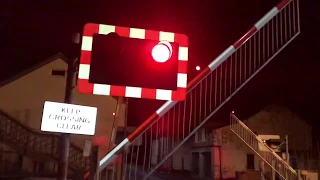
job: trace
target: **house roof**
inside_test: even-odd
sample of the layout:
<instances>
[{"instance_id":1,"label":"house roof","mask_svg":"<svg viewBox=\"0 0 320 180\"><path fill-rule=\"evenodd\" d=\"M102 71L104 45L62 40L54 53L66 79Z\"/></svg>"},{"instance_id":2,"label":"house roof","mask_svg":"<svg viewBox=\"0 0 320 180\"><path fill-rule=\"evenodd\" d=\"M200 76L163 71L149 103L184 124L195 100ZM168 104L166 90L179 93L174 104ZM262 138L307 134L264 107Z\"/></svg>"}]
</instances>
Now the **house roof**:
<instances>
[{"instance_id":1,"label":"house roof","mask_svg":"<svg viewBox=\"0 0 320 180\"><path fill-rule=\"evenodd\" d=\"M58 59L60 59L66 62L67 62L68 59L64 54L60 53L55 54L57 55L52 56L41 62L13 76L5 80L0 82L0 88L12 82L17 80L22 77L44 66Z\"/></svg>"},{"instance_id":2,"label":"house roof","mask_svg":"<svg viewBox=\"0 0 320 180\"><path fill-rule=\"evenodd\" d=\"M57 53L56 55L52 56L41 62L32 66L21 72L5 80L0 82L0 88L15 81L24 76L46 65L58 59L60 59L67 63L68 59L69 58L62 53ZM119 98L111 96L116 100ZM125 101L121 102L124 104L125 104Z\"/></svg>"}]
</instances>

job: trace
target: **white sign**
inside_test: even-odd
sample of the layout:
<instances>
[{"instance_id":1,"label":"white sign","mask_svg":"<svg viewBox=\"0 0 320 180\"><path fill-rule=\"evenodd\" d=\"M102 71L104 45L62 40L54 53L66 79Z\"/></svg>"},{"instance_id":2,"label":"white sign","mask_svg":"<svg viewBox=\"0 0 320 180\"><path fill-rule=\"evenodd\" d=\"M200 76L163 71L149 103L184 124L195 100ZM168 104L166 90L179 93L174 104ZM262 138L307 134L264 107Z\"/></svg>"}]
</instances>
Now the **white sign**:
<instances>
[{"instance_id":1,"label":"white sign","mask_svg":"<svg viewBox=\"0 0 320 180\"><path fill-rule=\"evenodd\" d=\"M95 131L96 120L97 112L97 108L93 107L83 106L70 104L53 102L46 101L44 105L41 127L42 131L54 132L67 133L75 134L90 135L94 135Z\"/></svg>"},{"instance_id":2,"label":"white sign","mask_svg":"<svg viewBox=\"0 0 320 180\"><path fill-rule=\"evenodd\" d=\"M89 157L90 156L91 148L91 141L87 140L85 140L85 142L83 150L83 156L85 157Z\"/></svg>"}]
</instances>

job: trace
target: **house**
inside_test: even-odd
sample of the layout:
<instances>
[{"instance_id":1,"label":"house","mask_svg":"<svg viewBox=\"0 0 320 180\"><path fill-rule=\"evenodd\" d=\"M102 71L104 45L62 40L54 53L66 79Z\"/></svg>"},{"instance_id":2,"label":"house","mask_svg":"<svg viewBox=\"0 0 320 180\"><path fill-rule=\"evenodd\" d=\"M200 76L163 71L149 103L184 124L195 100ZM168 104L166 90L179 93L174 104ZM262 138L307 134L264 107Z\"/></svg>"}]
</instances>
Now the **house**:
<instances>
[{"instance_id":1,"label":"house","mask_svg":"<svg viewBox=\"0 0 320 180\"><path fill-rule=\"evenodd\" d=\"M63 54L59 53L15 76L3 82L0 82L0 110L5 113L6 113L24 125L29 127L36 131L40 131L43 107L45 101L62 102L64 101L65 86L66 82L67 59ZM77 87L74 87L72 93L72 102L73 104L97 107L98 109L95 136L79 135L71 135L71 142L82 149L84 146L86 140L90 140L94 137L105 137L106 139L110 139L114 118L113 114L117 105L117 101L115 98L108 96L102 96L83 94L78 91ZM125 105L121 105L118 115L118 126L123 128L124 124ZM108 152L108 145L107 145L100 149L100 159ZM2 144L2 150L7 147Z\"/></svg>"},{"instance_id":2,"label":"house","mask_svg":"<svg viewBox=\"0 0 320 180\"><path fill-rule=\"evenodd\" d=\"M267 107L243 122L255 133L263 135L280 135L280 137L283 142L286 135L288 135L288 141L289 151L293 154L289 156L293 159L294 152L311 150L312 146L312 127L301 119L287 108L273 105ZM223 178L230 178L235 177L236 172L259 171L259 157L238 137L231 131L229 126L228 126L213 131L214 142L213 159L219 159L219 161L215 160L214 163L215 167L220 167ZM285 145L283 145L281 149L285 151ZM292 159L291 164L292 166Z\"/></svg>"},{"instance_id":3,"label":"house","mask_svg":"<svg viewBox=\"0 0 320 180\"><path fill-rule=\"evenodd\" d=\"M253 150L248 147L240 138L231 131L230 126L226 126L213 130L203 129L199 130L192 139L192 142L186 143L173 155L173 170L181 170L190 171L193 176L211 179L220 179L235 178L239 173L246 174L247 178L243 179L254 179L259 177L259 166L260 160ZM246 120L242 121L254 132L263 135L280 135L281 141L284 141L285 136L288 135L288 141L290 156L290 165L295 168L304 169L302 159L299 159L295 156L296 152L305 152L312 149L312 127L301 119L287 108L280 106L272 105L263 109L259 112ZM285 143L281 149L285 151Z\"/></svg>"}]
</instances>

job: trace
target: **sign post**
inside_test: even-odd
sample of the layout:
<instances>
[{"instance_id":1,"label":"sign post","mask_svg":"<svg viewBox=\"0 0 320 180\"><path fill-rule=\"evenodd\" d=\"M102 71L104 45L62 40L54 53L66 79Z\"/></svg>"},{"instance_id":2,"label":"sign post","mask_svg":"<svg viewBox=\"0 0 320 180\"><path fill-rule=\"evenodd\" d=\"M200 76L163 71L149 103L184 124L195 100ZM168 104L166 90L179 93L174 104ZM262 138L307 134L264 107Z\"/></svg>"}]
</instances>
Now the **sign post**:
<instances>
[{"instance_id":1,"label":"sign post","mask_svg":"<svg viewBox=\"0 0 320 180\"><path fill-rule=\"evenodd\" d=\"M68 133L63 133L61 136L61 147L59 163L58 168L58 173L59 175L58 180L65 180L67 179L68 171L69 148L70 148L70 134ZM65 94L64 102L67 103L71 103L72 92L72 88L74 83L74 65L77 59L75 58L71 60L68 60L67 79L66 83Z\"/></svg>"},{"instance_id":2,"label":"sign post","mask_svg":"<svg viewBox=\"0 0 320 180\"><path fill-rule=\"evenodd\" d=\"M95 175L97 170L98 162L98 153L99 147L95 146L93 146L92 149L90 163L91 161L90 166L90 172L89 179L87 180L93 180L95 179Z\"/></svg>"},{"instance_id":3,"label":"sign post","mask_svg":"<svg viewBox=\"0 0 320 180\"><path fill-rule=\"evenodd\" d=\"M59 163L58 170L58 180L65 180L67 179L68 169L68 159L69 155L70 139L70 135L69 133L65 133L61 135L61 147ZM74 85L74 81L75 81L74 75L76 68L76 63L78 59L77 57L72 57L72 59L69 59L68 62L67 77L65 91L65 95L64 102L69 104L70 102L71 104L72 90ZM72 43L76 44L80 44L80 34L76 32L73 36Z\"/></svg>"}]
</instances>

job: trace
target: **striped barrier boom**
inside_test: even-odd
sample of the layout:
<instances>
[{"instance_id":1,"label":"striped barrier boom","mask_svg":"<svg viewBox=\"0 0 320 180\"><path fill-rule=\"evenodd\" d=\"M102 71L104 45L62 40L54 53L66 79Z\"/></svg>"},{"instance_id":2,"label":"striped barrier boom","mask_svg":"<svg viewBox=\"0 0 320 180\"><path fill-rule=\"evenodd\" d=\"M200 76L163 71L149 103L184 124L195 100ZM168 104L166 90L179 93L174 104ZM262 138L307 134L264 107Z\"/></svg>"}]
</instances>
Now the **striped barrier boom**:
<instances>
[{"instance_id":1,"label":"striped barrier boom","mask_svg":"<svg viewBox=\"0 0 320 180\"><path fill-rule=\"evenodd\" d=\"M188 83L187 88L188 92L191 90L199 83L208 75L227 59L239 48L249 39L265 25L285 7L293 0L282 0L278 5L274 7L264 16L257 22L254 25L249 31L233 44L231 45L222 53L215 59L204 69L192 80ZM122 149L126 148L138 137L148 128L161 117L173 107L178 101L167 101L157 110L126 138L109 152L99 163L99 170L101 170L107 166L111 162L118 157Z\"/></svg>"}]
</instances>

